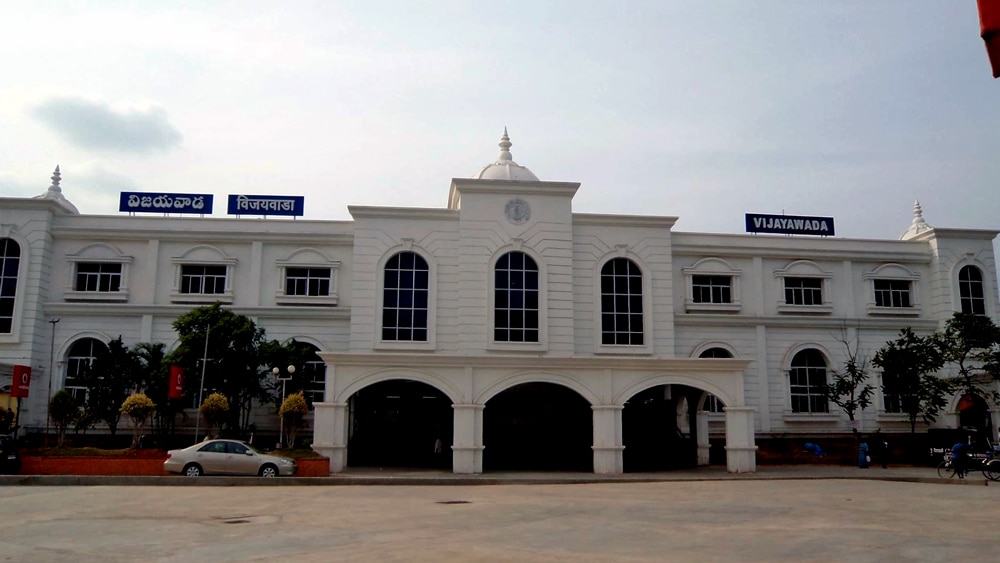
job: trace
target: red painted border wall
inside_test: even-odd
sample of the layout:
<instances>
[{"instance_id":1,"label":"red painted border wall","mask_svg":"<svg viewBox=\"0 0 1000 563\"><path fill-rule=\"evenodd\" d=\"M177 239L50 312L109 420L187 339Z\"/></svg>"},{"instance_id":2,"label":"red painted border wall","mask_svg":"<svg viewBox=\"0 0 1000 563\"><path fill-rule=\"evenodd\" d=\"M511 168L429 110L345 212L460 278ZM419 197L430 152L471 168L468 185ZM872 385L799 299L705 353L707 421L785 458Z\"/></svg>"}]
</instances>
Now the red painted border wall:
<instances>
[{"instance_id":1,"label":"red painted border wall","mask_svg":"<svg viewBox=\"0 0 1000 563\"><path fill-rule=\"evenodd\" d=\"M132 476L164 476L163 463L167 457L147 458L70 457L40 456L25 455L22 459L20 475L98 475L113 476L117 475ZM297 477L329 477L329 460L325 458L299 459Z\"/></svg>"}]
</instances>

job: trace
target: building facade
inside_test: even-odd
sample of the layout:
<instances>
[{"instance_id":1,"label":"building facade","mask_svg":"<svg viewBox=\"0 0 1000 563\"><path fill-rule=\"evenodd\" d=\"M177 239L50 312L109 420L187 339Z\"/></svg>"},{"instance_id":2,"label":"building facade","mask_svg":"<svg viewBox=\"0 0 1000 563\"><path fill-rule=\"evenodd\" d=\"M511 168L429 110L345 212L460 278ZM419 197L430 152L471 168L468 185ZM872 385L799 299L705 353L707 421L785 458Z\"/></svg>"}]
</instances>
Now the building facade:
<instances>
[{"instance_id":1,"label":"building facade","mask_svg":"<svg viewBox=\"0 0 1000 563\"><path fill-rule=\"evenodd\" d=\"M573 213L572 202L580 184L543 181L513 161L506 131L496 160L468 179L453 179L443 208L348 207L353 221L296 221L231 218L81 215L62 195L58 170L49 191L34 199L0 198L0 239L4 244L3 294L0 298L0 385L7 384L16 364L32 366L31 394L21 406L21 424L28 432L45 427L47 398L58 389L75 389L74 374L94 355L93 348L121 335L126 342L178 343L170 323L194 306L217 302L252 318L276 340L294 339L314 345L324 363L313 386L312 448L330 458L332 472L359 465L443 467L463 474L503 469L570 469L609 473L708 464L711 435L725 436L724 457L730 472L755 471L757 437L849 433L847 417L820 397L818 386L847 360L846 341L870 356L904 327L928 334L963 309L998 319L997 272L992 243L998 231L933 228L924 222L919 204L900 241L673 232L674 217ZM906 431L909 425L897 402L879 392L875 403L860 414L860 430ZM936 425L958 427L962 410L956 397ZM984 399L982 416L995 440L998 406ZM277 417L261 408L261 426Z\"/></svg>"}]
</instances>

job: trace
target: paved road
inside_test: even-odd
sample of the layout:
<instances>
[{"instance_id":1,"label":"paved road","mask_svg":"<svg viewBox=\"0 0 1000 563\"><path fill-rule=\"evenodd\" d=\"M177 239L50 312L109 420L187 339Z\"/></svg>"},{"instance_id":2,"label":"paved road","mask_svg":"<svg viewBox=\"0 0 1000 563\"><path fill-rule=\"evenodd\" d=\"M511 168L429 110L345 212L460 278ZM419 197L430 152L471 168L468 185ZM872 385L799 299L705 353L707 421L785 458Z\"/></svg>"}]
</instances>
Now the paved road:
<instances>
[{"instance_id":1,"label":"paved road","mask_svg":"<svg viewBox=\"0 0 1000 563\"><path fill-rule=\"evenodd\" d=\"M950 486L945 484L837 479L741 479L579 484L514 484L510 485L218 487L108 486L0 486L0 559L7 561L218 561L283 559L298 561L849 561L929 561L994 560L1000 542L1000 486Z\"/></svg>"}]
</instances>

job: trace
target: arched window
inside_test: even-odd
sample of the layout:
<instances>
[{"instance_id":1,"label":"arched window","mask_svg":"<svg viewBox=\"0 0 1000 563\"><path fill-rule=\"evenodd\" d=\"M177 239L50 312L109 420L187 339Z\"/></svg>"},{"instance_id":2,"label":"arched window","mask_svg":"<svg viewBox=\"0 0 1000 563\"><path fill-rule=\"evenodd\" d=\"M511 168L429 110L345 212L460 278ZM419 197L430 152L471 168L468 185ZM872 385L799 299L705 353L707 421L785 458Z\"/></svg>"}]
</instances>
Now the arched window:
<instances>
[{"instance_id":1,"label":"arched window","mask_svg":"<svg viewBox=\"0 0 1000 563\"><path fill-rule=\"evenodd\" d=\"M12 332L14 308L17 286L20 255L20 248L18 243L11 239L0 239L0 333L8 334Z\"/></svg>"},{"instance_id":2,"label":"arched window","mask_svg":"<svg viewBox=\"0 0 1000 563\"><path fill-rule=\"evenodd\" d=\"M80 378L93 363L99 354L108 352L107 345L100 341L92 338L84 338L75 342L70 348L67 359L64 389L69 392L80 405L86 400L87 390Z\"/></svg>"},{"instance_id":3,"label":"arched window","mask_svg":"<svg viewBox=\"0 0 1000 563\"><path fill-rule=\"evenodd\" d=\"M824 357L817 349L807 349L796 354L792 360L789 373L790 394L792 411L796 413L825 413L830 412L828 402L823 393L823 388L827 381L827 366Z\"/></svg>"},{"instance_id":4,"label":"arched window","mask_svg":"<svg viewBox=\"0 0 1000 563\"><path fill-rule=\"evenodd\" d=\"M536 262L528 255L519 251L512 251L500 257L495 266L494 300L494 340L498 342L539 342L539 272Z\"/></svg>"},{"instance_id":5,"label":"arched window","mask_svg":"<svg viewBox=\"0 0 1000 563\"><path fill-rule=\"evenodd\" d=\"M628 258L616 258L606 262L601 271L601 299L602 345L644 345L642 287L642 275L637 265Z\"/></svg>"},{"instance_id":6,"label":"arched window","mask_svg":"<svg viewBox=\"0 0 1000 563\"><path fill-rule=\"evenodd\" d=\"M964 266L959 272L959 286L961 309L962 313L982 315L986 314L985 296L982 273L977 267L971 266Z\"/></svg>"},{"instance_id":7,"label":"arched window","mask_svg":"<svg viewBox=\"0 0 1000 563\"><path fill-rule=\"evenodd\" d=\"M428 335L429 283L429 268L425 259L416 253L407 251L398 253L389 259L384 270L382 322L382 341L427 341Z\"/></svg>"},{"instance_id":8,"label":"arched window","mask_svg":"<svg viewBox=\"0 0 1000 563\"><path fill-rule=\"evenodd\" d=\"M305 397L310 405L317 402L321 402L325 400L326 366L325 362L315 353L320 350L316 347L307 343L303 345L313 350L313 353L305 363L303 367L302 390Z\"/></svg>"},{"instance_id":9,"label":"arched window","mask_svg":"<svg viewBox=\"0 0 1000 563\"><path fill-rule=\"evenodd\" d=\"M705 398L703 409L708 412L719 413L724 412L725 404L713 394L708 394ZM702 352L698 358L733 358L732 354L724 348L718 347L713 347Z\"/></svg>"}]
</instances>

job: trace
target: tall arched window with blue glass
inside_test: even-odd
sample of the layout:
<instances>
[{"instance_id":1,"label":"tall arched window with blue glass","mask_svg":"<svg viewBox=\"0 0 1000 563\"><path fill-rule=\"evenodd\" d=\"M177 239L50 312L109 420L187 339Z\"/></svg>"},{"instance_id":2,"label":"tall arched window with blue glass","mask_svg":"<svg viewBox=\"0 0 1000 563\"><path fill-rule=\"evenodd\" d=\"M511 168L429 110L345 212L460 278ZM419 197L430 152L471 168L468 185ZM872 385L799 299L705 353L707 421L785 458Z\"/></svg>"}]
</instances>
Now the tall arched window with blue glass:
<instances>
[{"instance_id":1,"label":"tall arched window with blue glass","mask_svg":"<svg viewBox=\"0 0 1000 563\"><path fill-rule=\"evenodd\" d=\"M539 272L536 262L524 252L512 251L500 257L495 265L494 298L494 341L499 342L527 342L534 343L539 341Z\"/></svg>"},{"instance_id":2,"label":"tall arched window with blue glass","mask_svg":"<svg viewBox=\"0 0 1000 563\"><path fill-rule=\"evenodd\" d=\"M429 268L426 260L415 252L406 251L397 253L389 259L384 269L382 324L382 341L426 342L428 338L429 278Z\"/></svg>"}]
</instances>

